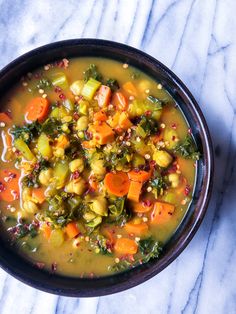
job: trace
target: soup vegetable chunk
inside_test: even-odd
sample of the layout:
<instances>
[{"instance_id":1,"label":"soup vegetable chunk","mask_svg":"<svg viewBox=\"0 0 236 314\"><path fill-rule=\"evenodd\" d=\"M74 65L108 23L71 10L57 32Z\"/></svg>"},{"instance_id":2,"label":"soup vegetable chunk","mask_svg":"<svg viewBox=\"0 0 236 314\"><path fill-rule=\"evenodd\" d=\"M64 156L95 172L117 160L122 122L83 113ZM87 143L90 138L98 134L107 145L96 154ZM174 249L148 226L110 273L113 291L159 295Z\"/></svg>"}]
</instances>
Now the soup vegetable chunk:
<instances>
[{"instance_id":1,"label":"soup vegetable chunk","mask_svg":"<svg viewBox=\"0 0 236 314\"><path fill-rule=\"evenodd\" d=\"M132 67L112 60L97 58L77 58L69 60L65 59L45 66L31 73L26 74L1 100L0 126L1 130L0 194L1 222L1 236L6 239L6 244L40 268L69 276L102 276L126 270L159 257L163 247L179 225L191 202L194 188L196 162L199 158L190 130L178 106L161 84Z\"/></svg>"}]
</instances>

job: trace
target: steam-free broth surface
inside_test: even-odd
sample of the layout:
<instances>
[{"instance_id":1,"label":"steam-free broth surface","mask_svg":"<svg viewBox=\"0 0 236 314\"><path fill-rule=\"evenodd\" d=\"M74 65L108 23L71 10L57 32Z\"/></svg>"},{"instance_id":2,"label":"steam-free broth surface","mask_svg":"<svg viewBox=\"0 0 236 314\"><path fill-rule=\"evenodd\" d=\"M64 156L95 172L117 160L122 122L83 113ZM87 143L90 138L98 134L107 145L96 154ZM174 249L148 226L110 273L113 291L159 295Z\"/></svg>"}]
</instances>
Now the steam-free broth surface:
<instances>
[{"instance_id":1,"label":"steam-free broth surface","mask_svg":"<svg viewBox=\"0 0 236 314\"><path fill-rule=\"evenodd\" d=\"M1 111L0 116L2 160L0 164L0 185L1 235L9 246L38 267L65 275L76 276L102 276L125 270L159 257L163 246L180 224L191 202L194 189L196 161L199 157L189 128L186 121L174 100L164 89L158 79L154 80L131 66L107 59L97 58L77 58L69 60L64 59L26 74L1 100Z\"/></svg>"}]
</instances>

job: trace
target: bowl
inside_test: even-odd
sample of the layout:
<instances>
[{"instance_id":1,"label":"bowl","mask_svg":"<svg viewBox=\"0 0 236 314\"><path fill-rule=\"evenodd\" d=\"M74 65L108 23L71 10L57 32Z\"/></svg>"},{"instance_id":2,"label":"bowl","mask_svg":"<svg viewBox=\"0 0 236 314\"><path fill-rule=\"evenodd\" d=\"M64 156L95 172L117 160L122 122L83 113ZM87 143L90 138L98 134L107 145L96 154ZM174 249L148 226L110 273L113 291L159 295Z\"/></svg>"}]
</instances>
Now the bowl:
<instances>
[{"instance_id":1,"label":"bowl","mask_svg":"<svg viewBox=\"0 0 236 314\"><path fill-rule=\"evenodd\" d=\"M8 247L0 237L0 266L7 272L24 283L41 290L59 295L82 297L90 297L106 295L121 291L138 285L156 275L169 265L181 253L191 240L198 229L206 212L211 193L213 176L213 163L212 144L207 125L199 106L190 92L180 79L170 70L154 58L139 50L116 42L94 39L74 39L49 44L33 50L16 59L0 71L0 94L2 94L27 72L56 60L56 59L87 56L105 57L127 63L141 70L153 78L158 80L177 102L192 129L192 133L200 150L202 157L198 163L196 185L191 205L178 229L165 246L160 259L154 260L122 273L99 278L75 278L53 274L37 268L32 264L18 255Z\"/></svg>"}]
</instances>

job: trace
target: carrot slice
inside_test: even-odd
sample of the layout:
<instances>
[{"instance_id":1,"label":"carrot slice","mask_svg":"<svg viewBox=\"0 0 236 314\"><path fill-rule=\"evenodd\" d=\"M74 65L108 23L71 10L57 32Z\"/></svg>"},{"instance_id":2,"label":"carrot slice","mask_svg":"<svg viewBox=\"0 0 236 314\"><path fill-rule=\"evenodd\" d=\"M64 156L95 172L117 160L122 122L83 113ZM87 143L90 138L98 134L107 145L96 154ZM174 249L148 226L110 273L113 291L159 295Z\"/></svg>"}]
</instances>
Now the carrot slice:
<instances>
[{"instance_id":1,"label":"carrot slice","mask_svg":"<svg viewBox=\"0 0 236 314\"><path fill-rule=\"evenodd\" d=\"M135 254L137 253L138 247L137 243L133 240L128 238L118 238L115 243L114 248L115 252L120 255Z\"/></svg>"},{"instance_id":2,"label":"carrot slice","mask_svg":"<svg viewBox=\"0 0 236 314\"><path fill-rule=\"evenodd\" d=\"M137 90L133 83L130 81L127 82L122 86L124 90L130 94L130 95L137 96Z\"/></svg>"},{"instance_id":3,"label":"carrot slice","mask_svg":"<svg viewBox=\"0 0 236 314\"><path fill-rule=\"evenodd\" d=\"M8 124L12 122L12 120L7 113L3 112L0 112L0 122L4 122L4 123Z\"/></svg>"},{"instance_id":4,"label":"carrot slice","mask_svg":"<svg viewBox=\"0 0 236 314\"><path fill-rule=\"evenodd\" d=\"M128 102L125 96L120 92L116 92L113 97L112 100L112 104L116 107L121 110L126 110L128 106Z\"/></svg>"},{"instance_id":5,"label":"carrot slice","mask_svg":"<svg viewBox=\"0 0 236 314\"><path fill-rule=\"evenodd\" d=\"M140 170L133 170L128 172L128 177L129 175L130 180L140 182L142 183L146 181L150 178L150 173L146 171Z\"/></svg>"},{"instance_id":6,"label":"carrot slice","mask_svg":"<svg viewBox=\"0 0 236 314\"><path fill-rule=\"evenodd\" d=\"M142 222L137 224L133 222L129 222L125 224L124 228L128 234L133 234L139 236L143 235L148 232L148 225L146 223Z\"/></svg>"},{"instance_id":7,"label":"carrot slice","mask_svg":"<svg viewBox=\"0 0 236 314\"><path fill-rule=\"evenodd\" d=\"M70 223L66 225L66 232L69 238L71 239L77 236L80 232L79 230L76 222L70 222Z\"/></svg>"},{"instance_id":8,"label":"carrot slice","mask_svg":"<svg viewBox=\"0 0 236 314\"><path fill-rule=\"evenodd\" d=\"M101 111L95 113L94 116L94 120L97 121L107 121L107 119L108 119L106 114L103 110L99 110Z\"/></svg>"},{"instance_id":9,"label":"carrot slice","mask_svg":"<svg viewBox=\"0 0 236 314\"><path fill-rule=\"evenodd\" d=\"M175 206L171 204L162 202L157 202L154 204L154 208L151 214L151 223L156 225L158 224L162 224L167 222L170 220L173 213L175 209Z\"/></svg>"},{"instance_id":10,"label":"carrot slice","mask_svg":"<svg viewBox=\"0 0 236 314\"><path fill-rule=\"evenodd\" d=\"M102 84L97 93L97 98L98 104L100 107L107 106L108 106L110 101L111 95L111 91L110 87L103 85Z\"/></svg>"},{"instance_id":11,"label":"carrot slice","mask_svg":"<svg viewBox=\"0 0 236 314\"><path fill-rule=\"evenodd\" d=\"M27 106L26 109L25 117L27 121L34 121L39 120L39 122L42 122L47 117L49 110L49 103L47 99L46 98L38 97L33 99L32 99Z\"/></svg>"},{"instance_id":12,"label":"carrot slice","mask_svg":"<svg viewBox=\"0 0 236 314\"><path fill-rule=\"evenodd\" d=\"M15 169L3 169L5 170L0 170L0 200L3 200L7 202L11 202L19 198L19 191L20 193L19 187L19 183L20 173Z\"/></svg>"},{"instance_id":13,"label":"carrot slice","mask_svg":"<svg viewBox=\"0 0 236 314\"><path fill-rule=\"evenodd\" d=\"M136 213L146 213L150 211L153 207L153 205L150 201L150 203L147 203L144 201L140 202L137 203L133 202L131 204L131 209Z\"/></svg>"},{"instance_id":14,"label":"carrot slice","mask_svg":"<svg viewBox=\"0 0 236 314\"><path fill-rule=\"evenodd\" d=\"M39 204L42 204L45 200L46 198L44 194L45 190L44 188L34 188L32 191L32 198L36 200Z\"/></svg>"},{"instance_id":15,"label":"carrot slice","mask_svg":"<svg viewBox=\"0 0 236 314\"><path fill-rule=\"evenodd\" d=\"M111 172L109 173L107 173L104 180L104 184L107 191L112 194L118 196L123 196L127 194L129 190L129 179L126 173L122 172L113 173Z\"/></svg>"},{"instance_id":16,"label":"carrot slice","mask_svg":"<svg viewBox=\"0 0 236 314\"><path fill-rule=\"evenodd\" d=\"M127 198L132 201L137 202L139 201L139 199L142 187L142 183L137 181L130 181L130 184Z\"/></svg>"}]
</instances>

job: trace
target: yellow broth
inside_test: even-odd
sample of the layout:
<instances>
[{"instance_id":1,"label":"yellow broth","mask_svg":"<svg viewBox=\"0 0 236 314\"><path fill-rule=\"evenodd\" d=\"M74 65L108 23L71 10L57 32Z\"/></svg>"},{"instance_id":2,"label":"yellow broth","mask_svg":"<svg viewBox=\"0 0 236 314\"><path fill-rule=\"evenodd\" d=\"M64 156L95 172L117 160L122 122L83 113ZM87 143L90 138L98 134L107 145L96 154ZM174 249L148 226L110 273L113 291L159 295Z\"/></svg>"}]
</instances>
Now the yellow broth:
<instances>
[{"instance_id":1,"label":"yellow broth","mask_svg":"<svg viewBox=\"0 0 236 314\"><path fill-rule=\"evenodd\" d=\"M173 213L169 215L167 221L155 224L151 223L153 207L149 212L140 214L131 212L134 217L130 219L148 225L148 231L140 235L127 232L125 228L117 223L110 224L105 221L106 217L102 216L102 222L91 235L86 226L87 221L82 216L76 220L77 227L80 233L72 238L68 237L65 225L60 226L52 224L50 220L44 221L43 213L49 206L46 200L42 205L36 203L37 210L31 213L24 209L23 193L21 183L19 199L9 202L2 200L0 191L1 225L1 236L5 237L7 242L24 257L39 267L65 275L74 276L102 276L111 274L115 271L122 271L136 265L136 261L144 258L138 248L137 254L121 254L114 249L114 243L110 247L108 254L101 254L101 247L97 246L97 234L103 234L105 241L109 241L109 233L116 244L117 239L128 238L135 242L139 247L139 241L150 237L164 245L173 234L181 222L191 202L195 179L195 160L174 153L172 149L168 149L168 140L162 138L154 144L149 141L152 135L145 139L146 143L145 148L137 146L140 154L145 161L146 165L153 159L153 149L164 150L175 156L173 169L168 173L173 164L163 167L156 166L161 172L167 171L165 176L168 186L161 194L160 190L156 196L150 188L150 181L143 183L145 189L139 198L151 201L152 205L156 202L162 202L172 205L174 209ZM74 81L83 80L84 76L83 72L93 63L105 79L111 78L117 79L121 91L128 101L129 106L126 110L131 121L129 114L129 108L134 101L147 101L147 96L151 95L165 102L157 123L162 135L168 130L176 131L175 147L184 141L189 131L187 123L174 100L164 89L156 79L156 81L131 66L127 66L113 60L98 58L76 58L69 60L69 66L48 65L28 74L1 99L1 110L10 112L12 121L1 124L2 139L13 125L22 126L25 122L25 112L27 104L35 97L45 97L49 102L51 115L53 103L57 102L63 105L64 101L61 97L71 100L75 104L72 114L70 111L65 115L74 117L74 113L80 108L81 97L73 95L69 87ZM0 164L0 170L20 168L21 156L14 148L14 139L10 152L2 140L0 146L2 153L2 160ZM28 221L37 220L37 235L31 238L29 234L16 240L11 227L16 225L22 219ZM46 78L50 80L58 73L65 73L68 83L68 87L55 92L56 86L41 88L37 87L41 78ZM50 239L53 230L61 230L63 234L62 244L54 246ZM109 197L108 192L104 190L104 177L98 179L99 189L93 195L98 196L104 192L105 197ZM177 186L171 186L172 184L168 179L171 171L175 173L179 180ZM127 82L131 82L135 89L135 95L122 87ZM99 110L96 100L92 99L88 104L95 112ZM131 131L126 129L119 133L115 133L115 137L124 137ZM34 139L29 146L38 157L37 146ZM87 181L90 172L89 167L83 171L82 177ZM43 228L46 224L50 226L50 235L46 237ZM127 172L133 166L127 165L122 169L118 168L114 170ZM113 145L112 140L109 144L99 145L103 150L106 145ZM63 158L53 155L54 162ZM116 109L114 105L111 116L115 115ZM77 135L76 140L82 141ZM72 173L67 180L71 180ZM84 114L79 113L77 118ZM114 268L113 265L122 267ZM107 236L106 230L110 230ZM149 117L150 113L145 113ZM56 144L52 141L51 145Z\"/></svg>"}]
</instances>

